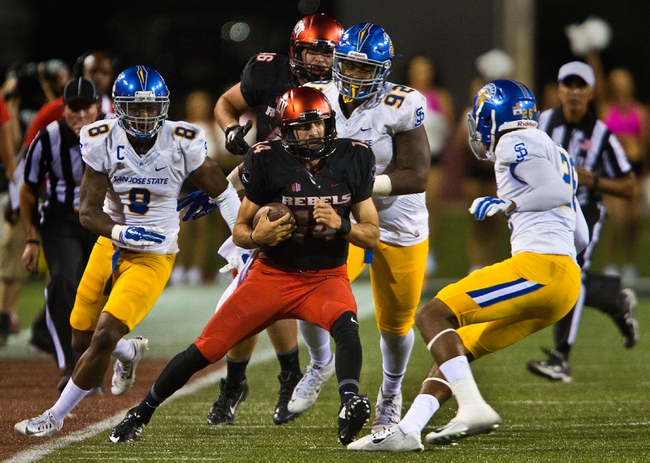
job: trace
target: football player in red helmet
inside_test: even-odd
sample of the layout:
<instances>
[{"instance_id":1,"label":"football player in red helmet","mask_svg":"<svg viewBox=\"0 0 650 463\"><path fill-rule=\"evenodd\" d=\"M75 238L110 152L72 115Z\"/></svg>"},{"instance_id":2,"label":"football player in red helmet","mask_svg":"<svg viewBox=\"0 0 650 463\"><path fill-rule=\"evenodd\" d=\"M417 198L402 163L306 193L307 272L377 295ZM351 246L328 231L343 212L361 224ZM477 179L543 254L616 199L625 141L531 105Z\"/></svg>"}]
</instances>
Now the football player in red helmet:
<instances>
[{"instance_id":1,"label":"football player in red helmet","mask_svg":"<svg viewBox=\"0 0 650 463\"><path fill-rule=\"evenodd\" d=\"M279 121L282 144L285 150L301 160L316 160L330 155L335 149L336 131L335 116L325 96L320 91L314 92L310 88L298 87L289 91L279 100L277 116Z\"/></svg>"},{"instance_id":2,"label":"football player in red helmet","mask_svg":"<svg viewBox=\"0 0 650 463\"><path fill-rule=\"evenodd\" d=\"M279 320L298 318L320 326L330 334L336 345L337 360L335 364L340 402L338 417L338 439L344 446L353 441L370 416L370 403L367 396L358 393L362 356L356 305L345 267L349 243L370 250L380 242L378 215L372 199L375 159L372 150L362 140L336 139L332 108L324 95L314 88L301 87L288 90L279 100L276 111L281 130L280 140L266 141L254 145L245 157L242 180L245 185L245 192L233 232L234 243L242 248L255 250L242 272L238 286L215 313L198 338L184 351L176 355L165 368L143 401L128 411L123 421L114 428L110 437L112 443L135 441L161 403L184 385L194 373L219 360L242 339L248 339ZM254 218L263 205L278 201L293 211L295 218L283 217L274 221L267 220L268 211L263 212L259 222L253 227ZM222 378L223 403L238 406L236 391L226 389ZM216 417L217 402L207 419Z\"/></svg>"},{"instance_id":3,"label":"football player in red helmet","mask_svg":"<svg viewBox=\"0 0 650 463\"><path fill-rule=\"evenodd\" d=\"M298 21L291 34L290 45L290 57L272 53L259 53L251 58L242 72L241 81L225 92L217 101L214 112L217 122L226 134L226 149L234 154L246 154L250 147L244 137L253 124L250 120L245 126L240 125L240 116L249 111L256 113L256 142L262 142L278 132L278 120L276 116L276 103L288 88L298 87L313 79L318 80L331 77L334 48L343 32L341 24L333 18L324 14L311 14ZM283 424L294 419L298 415L288 412L287 405L294 388L302 376L299 362L296 323L292 320L282 320L267 329L281 366L279 398L273 418L274 423ZM220 395L208 416L208 423L213 425L232 424L237 406L249 395L245 372L258 336L253 336L230 351L227 356L227 376L222 382ZM240 166L230 174L229 179L238 190L243 188L240 178Z\"/></svg>"},{"instance_id":4,"label":"football player in red helmet","mask_svg":"<svg viewBox=\"0 0 650 463\"><path fill-rule=\"evenodd\" d=\"M329 80L332 76L333 51L343 33L343 29L340 23L327 15L321 13L308 15L297 23L292 32L290 40L290 65L293 72L298 78L301 84L313 81Z\"/></svg>"}]
</instances>

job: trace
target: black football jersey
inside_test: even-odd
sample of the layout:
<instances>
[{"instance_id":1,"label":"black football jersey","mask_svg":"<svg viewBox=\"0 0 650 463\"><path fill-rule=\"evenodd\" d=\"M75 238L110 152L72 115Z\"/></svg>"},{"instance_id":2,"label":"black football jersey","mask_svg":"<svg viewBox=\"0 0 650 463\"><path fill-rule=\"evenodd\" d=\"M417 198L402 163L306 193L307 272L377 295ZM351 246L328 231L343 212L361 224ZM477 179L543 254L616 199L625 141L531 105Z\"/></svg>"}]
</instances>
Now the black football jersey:
<instances>
[{"instance_id":1,"label":"black football jersey","mask_svg":"<svg viewBox=\"0 0 650 463\"><path fill-rule=\"evenodd\" d=\"M291 71L288 57L274 53L259 53L251 58L242 72L240 87L242 95L248 106L255 109L257 117L256 129L258 142L266 140L277 126L277 120L275 114L277 101L284 93L292 88L299 86L299 82Z\"/></svg>"},{"instance_id":2,"label":"black football jersey","mask_svg":"<svg viewBox=\"0 0 650 463\"><path fill-rule=\"evenodd\" d=\"M334 268L344 264L347 258L348 243L337 231L316 223L313 217L313 208L317 200L331 204L341 217L349 218L351 205L371 198L373 188L375 157L368 145L357 140L338 139L335 152L328 156L318 172L314 174L295 157L286 151L279 140L259 143L253 146L245 157L241 176L244 184L246 197L256 204L262 206L271 202L280 202L288 206L294 214L297 227L291 238L274 246L262 246L261 250L277 264L293 268L306 270Z\"/></svg>"}]
</instances>

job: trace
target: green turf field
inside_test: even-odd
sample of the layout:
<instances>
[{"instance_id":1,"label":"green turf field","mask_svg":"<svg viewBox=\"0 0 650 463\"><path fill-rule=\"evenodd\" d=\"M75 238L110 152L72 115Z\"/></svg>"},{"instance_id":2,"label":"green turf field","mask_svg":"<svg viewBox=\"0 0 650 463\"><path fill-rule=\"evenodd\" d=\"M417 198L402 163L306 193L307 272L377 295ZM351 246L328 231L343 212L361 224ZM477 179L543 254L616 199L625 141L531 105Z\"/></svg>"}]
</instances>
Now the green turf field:
<instances>
[{"instance_id":1,"label":"green turf field","mask_svg":"<svg viewBox=\"0 0 650 463\"><path fill-rule=\"evenodd\" d=\"M327 383L316 406L290 424L276 427L271 421L277 393L277 363L268 352L268 342L261 343L254 356L255 365L247 371L251 394L239 409L234 427L209 427L204 424L207 412L216 397L217 386L212 384L194 393L165 403L145 429L140 441L133 444L111 444L108 439L109 428L120 420L122 415L113 417L83 435L77 434L47 441L30 455L49 462L92 461L419 461L545 461L552 462L611 461L650 461L650 381L648 377L650 346L646 341L644 327L650 326L650 298L639 303L638 312L643 336L638 346L625 351L613 322L598 312L586 309L572 360L575 381L568 384L551 382L526 373L525 362L532 358L543 358L539 346L551 346L551 331L547 329L473 364L475 376L484 396L503 418L503 426L490 435L473 437L454 446L427 447L423 453L381 454L349 452L336 441L336 414L339 402L334 379ZM171 355L188 345L212 311L221 287L212 285L198 288L170 288L165 291L158 305L137 330L151 338L151 355ZM381 362L368 282L359 280L354 286L362 311L361 334L364 347L364 363L360 386L374 404L381 376ZM418 337L404 385L405 407L413 400L432 360ZM445 423L454 415L455 403L452 398L436 415L425 432ZM302 364L307 363L306 350L302 349ZM134 404L141 398L133 397Z\"/></svg>"}]
</instances>

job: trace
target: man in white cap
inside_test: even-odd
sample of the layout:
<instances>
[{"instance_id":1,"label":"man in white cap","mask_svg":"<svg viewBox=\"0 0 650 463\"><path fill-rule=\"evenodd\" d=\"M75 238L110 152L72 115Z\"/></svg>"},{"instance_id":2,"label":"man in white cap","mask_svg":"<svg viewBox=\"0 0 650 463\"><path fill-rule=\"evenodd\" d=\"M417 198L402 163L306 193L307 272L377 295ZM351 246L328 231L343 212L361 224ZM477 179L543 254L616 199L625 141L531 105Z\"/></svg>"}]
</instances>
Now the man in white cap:
<instances>
[{"instance_id":1,"label":"man in white cap","mask_svg":"<svg viewBox=\"0 0 650 463\"><path fill-rule=\"evenodd\" d=\"M526 365L530 372L553 380L572 381L571 370L568 360L570 350L575 341L584 305L593 307L609 315L620 330L625 348L632 348L639 338L638 322L635 318L636 295L630 288L621 289L620 277L593 273L589 271L592 257L606 213L601 194L623 197L631 197L636 194L635 176L620 143L597 116L592 103L596 81L593 69L585 62L573 61L563 65L558 71L558 96L561 103L560 107L544 111L539 115L538 128L546 132L570 154L577 167L578 179L578 198L590 230L590 242L586 249L578 255L578 262L582 269L582 290L576 306L562 319L554 325L554 350L547 351L548 359L543 361L530 360Z\"/></svg>"}]
</instances>

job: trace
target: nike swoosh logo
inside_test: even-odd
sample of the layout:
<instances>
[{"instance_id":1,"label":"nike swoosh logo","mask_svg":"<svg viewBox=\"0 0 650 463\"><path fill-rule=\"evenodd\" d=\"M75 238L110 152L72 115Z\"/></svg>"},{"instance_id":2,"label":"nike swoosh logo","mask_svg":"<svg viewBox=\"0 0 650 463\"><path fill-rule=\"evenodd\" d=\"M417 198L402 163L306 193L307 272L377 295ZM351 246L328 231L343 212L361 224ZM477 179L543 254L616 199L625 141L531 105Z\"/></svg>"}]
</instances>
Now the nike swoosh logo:
<instances>
[{"instance_id":1,"label":"nike swoosh logo","mask_svg":"<svg viewBox=\"0 0 650 463\"><path fill-rule=\"evenodd\" d=\"M363 132L371 130L371 127L367 128L361 128L360 130Z\"/></svg>"},{"instance_id":2,"label":"nike swoosh logo","mask_svg":"<svg viewBox=\"0 0 650 463\"><path fill-rule=\"evenodd\" d=\"M341 185L342 182L338 182L340 183L333 183L330 185L333 189L334 188L338 186Z\"/></svg>"},{"instance_id":3,"label":"nike swoosh logo","mask_svg":"<svg viewBox=\"0 0 650 463\"><path fill-rule=\"evenodd\" d=\"M118 437L111 435L109 437L110 441L114 443L118 443L119 441L119 437Z\"/></svg>"},{"instance_id":4,"label":"nike swoosh logo","mask_svg":"<svg viewBox=\"0 0 650 463\"><path fill-rule=\"evenodd\" d=\"M169 166L164 166L160 168L156 167L155 166L155 171L157 172L162 170L168 167Z\"/></svg>"}]
</instances>

